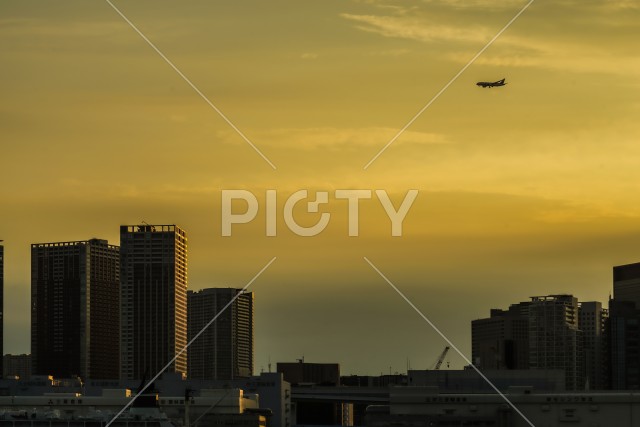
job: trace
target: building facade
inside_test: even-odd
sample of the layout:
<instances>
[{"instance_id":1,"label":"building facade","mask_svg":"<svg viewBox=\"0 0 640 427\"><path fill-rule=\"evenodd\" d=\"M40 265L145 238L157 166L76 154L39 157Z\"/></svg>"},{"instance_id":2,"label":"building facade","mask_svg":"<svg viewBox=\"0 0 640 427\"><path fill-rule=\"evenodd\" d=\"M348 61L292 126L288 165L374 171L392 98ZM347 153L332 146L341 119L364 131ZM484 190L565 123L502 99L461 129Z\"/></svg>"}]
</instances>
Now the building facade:
<instances>
[{"instance_id":1,"label":"building facade","mask_svg":"<svg viewBox=\"0 0 640 427\"><path fill-rule=\"evenodd\" d=\"M188 375L189 379L227 380L250 377L253 373L254 353L254 321L253 317L254 297L253 293L244 292L240 289L224 288L208 288L196 292L188 290L188 336L189 342L202 331L201 335L190 345L188 355Z\"/></svg>"},{"instance_id":2,"label":"building facade","mask_svg":"<svg viewBox=\"0 0 640 427\"><path fill-rule=\"evenodd\" d=\"M9 354L5 354L3 357L3 378L17 378L22 380L26 380L30 379L31 373L31 354L25 354L15 355Z\"/></svg>"},{"instance_id":3,"label":"building facade","mask_svg":"<svg viewBox=\"0 0 640 427\"><path fill-rule=\"evenodd\" d=\"M607 360L610 388L618 390L631 390L640 389L640 263L624 265L613 267L613 297L609 302L609 318L606 323L605 334L608 345Z\"/></svg>"},{"instance_id":4,"label":"building facade","mask_svg":"<svg viewBox=\"0 0 640 427\"><path fill-rule=\"evenodd\" d=\"M492 309L489 318L479 319L472 321L472 361L476 367L483 370L508 369L529 369L529 320L528 313L529 301L517 304L511 305L508 310Z\"/></svg>"},{"instance_id":5,"label":"building facade","mask_svg":"<svg viewBox=\"0 0 640 427\"><path fill-rule=\"evenodd\" d=\"M554 426L589 427L633 427L639 425L640 415L640 396L631 392L611 393L599 392L566 392L560 393L538 392L528 387L513 387L502 396L496 393L476 393L472 394L443 392L434 387L399 387L389 389L389 405L369 405L365 425L379 427L393 426L400 427L461 426L509 427Z\"/></svg>"},{"instance_id":6,"label":"building facade","mask_svg":"<svg viewBox=\"0 0 640 427\"><path fill-rule=\"evenodd\" d=\"M607 324L607 332L609 348L608 357L608 367L610 387L615 390L635 390L640 389L640 312L633 301L620 301L613 299L609 301L609 318Z\"/></svg>"},{"instance_id":7,"label":"building facade","mask_svg":"<svg viewBox=\"0 0 640 427\"><path fill-rule=\"evenodd\" d=\"M584 386L584 356L582 336L578 323L578 299L570 295L550 295L544 296L532 297L529 309L529 363L531 369L564 369L566 377L566 390L582 390Z\"/></svg>"},{"instance_id":8,"label":"building facade","mask_svg":"<svg viewBox=\"0 0 640 427\"><path fill-rule=\"evenodd\" d=\"M277 372L282 373L284 380L293 385L303 384L313 384L325 386L340 386L340 365L337 363L313 363L305 362L304 359L300 359L296 362L277 362Z\"/></svg>"},{"instance_id":9,"label":"building facade","mask_svg":"<svg viewBox=\"0 0 640 427\"><path fill-rule=\"evenodd\" d=\"M436 387L443 393L495 393L494 386L503 393L514 387L531 387L534 391L557 392L564 392L566 384L564 371L559 369L553 370L512 369L490 370L483 370L483 373L490 383L473 369L466 368L462 370L408 370L409 386Z\"/></svg>"},{"instance_id":10,"label":"building facade","mask_svg":"<svg viewBox=\"0 0 640 427\"><path fill-rule=\"evenodd\" d=\"M603 390L607 388L607 374L605 353L606 351L605 328L605 324L608 317L608 310L603 308L601 302L580 302L579 309L578 323L583 335L583 344L585 379L585 388L596 390Z\"/></svg>"},{"instance_id":11,"label":"building facade","mask_svg":"<svg viewBox=\"0 0 640 427\"><path fill-rule=\"evenodd\" d=\"M119 367L119 247L108 244L106 240L92 239L84 241L32 244L31 249L31 329L32 373L36 375L53 375L60 378L79 376L84 379L91 378L102 379L117 378Z\"/></svg>"},{"instance_id":12,"label":"building facade","mask_svg":"<svg viewBox=\"0 0 640 427\"><path fill-rule=\"evenodd\" d=\"M120 339L121 379L139 379L153 375L169 364L167 372L187 373L187 351L180 353L187 343L187 237L185 231L174 225L152 225L145 224L132 226L123 225L120 229L121 247L120 271L121 327Z\"/></svg>"},{"instance_id":13,"label":"building facade","mask_svg":"<svg viewBox=\"0 0 640 427\"><path fill-rule=\"evenodd\" d=\"M618 266L613 267L613 298L618 301L629 301L634 303L636 307L640 309L640 263Z\"/></svg>"}]
</instances>

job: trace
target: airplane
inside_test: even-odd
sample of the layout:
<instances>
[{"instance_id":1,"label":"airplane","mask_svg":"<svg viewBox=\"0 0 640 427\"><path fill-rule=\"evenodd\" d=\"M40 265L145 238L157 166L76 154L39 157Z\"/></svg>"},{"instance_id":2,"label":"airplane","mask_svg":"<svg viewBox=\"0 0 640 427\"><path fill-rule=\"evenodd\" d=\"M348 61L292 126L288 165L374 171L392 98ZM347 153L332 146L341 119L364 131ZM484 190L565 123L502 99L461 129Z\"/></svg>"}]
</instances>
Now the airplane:
<instances>
[{"instance_id":1,"label":"airplane","mask_svg":"<svg viewBox=\"0 0 640 427\"><path fill-rule=\"evenodd\" d=\"M502 79L495 82L479 82L475 85L485 88L489 87L489 88L493 87L502 86L506 85L505 80L505 78Z\"/></svg>"}]
</instances>

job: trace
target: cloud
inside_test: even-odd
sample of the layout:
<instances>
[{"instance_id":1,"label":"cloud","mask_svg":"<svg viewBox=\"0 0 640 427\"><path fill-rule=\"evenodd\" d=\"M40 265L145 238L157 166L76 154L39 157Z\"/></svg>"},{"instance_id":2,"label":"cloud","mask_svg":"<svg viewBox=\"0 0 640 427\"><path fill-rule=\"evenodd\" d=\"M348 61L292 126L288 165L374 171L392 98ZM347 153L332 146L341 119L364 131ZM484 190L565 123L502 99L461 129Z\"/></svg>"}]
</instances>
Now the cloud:
<instances>
[{"instance_id":1,"label":"cloud","mask_svg":"<svg viewBox=\"0 0 640 427\"><path fill-rule=\"evenodd\" d=\"M456 9L512 9L525 6L526 2L522 0L423 0L424 3L441 5Z\"/></svg>"},{"instance_id":2,"label":"cloud","mask_svg":"<svg viewBox=\"0 0 640 427\"><path fill-rule=\"evenodd\" d=\"M504 41L510 44L499 49L495 49L489 54L481 55L474 64L502 67L513 67L547 69L584 73L607 74L622 76L637 76L637 71L640 67L640 57L624 52L613 54L610 49L605 49L591 45L587 46L579 43L557 41L553 42L533 39L528 40L506 37ZM469 50L465 52L456 51L446 54L446 58L461 63L466 63L476 52Z\"/></svg>"},{"instance_id":3,"label":"cloud","mask_svg":"<svg viewBox=\"0 0 640 427\"><path fill-rule=\"evenodd\" d=\"M522 67L617 75L636 76L640 65L640 59L628 43L620 43L618 38L628 34L629 18L622 10L635 9L634 5L623 0L606 5L607 13L594 11L599 5L588 3L585 7L590 10L577 9L578 16L567 22L567 28L546 31L545 23L540 23L540 30L535 33L512 31L501 36L489 51L476 60L476 64L504 67ZM357 14L342 13L341 17L354 23L357 29L389 38L405 39L425 43L450 42L469 47L463 51L451 49L444 57L455 62L466 63L486 43L494 36L500 26L465 25L463 20L442 15L438 18L417 14L410 15L393 15ZM600 38L589 41L572 37L573 31L584 31L587 25L590 31L606 28L607 32ZM476 0L463 7L485 4L495 4L487 0ZM578 7L569 2L558 5L564 13L568 8ZM448 21L457 23L449 26Z\"/></svg>"},{"instance_id":4,"label":"cloud","mask_svg":"<svg viewBox=\"0 0 640 427\"><path fill-rule=\"evenodd\" d=\"M382 146L396 134L399 129L383 127L351 128L342 128L321 127L317 128L282 128L253 133L255 138L261 141L261 145L282 148L288 148L305 151L330 148L342 150L350 146L360 148L364 146ZM407 130L403 134L403 144L448 144L447 138L441 134ZM223 141L235 143L237 136L231 131L224 130L218 133L218 137Z\"/></svg>"},{"instance_id":5,"label":"cloud","mask_svg":"<svg viewBox=\"0 0 640 427\"><path fill-rule=\"evenodd\" d=\"M524 6L528 0L416 0L412 2L415 6L408 6L406 1L397 4L393 4L393 0L355 0L359 3L370 4L382 9L389 10L398 13L405 13L411 10L427 7L435 7L460 10L502 10L509 9L516 10ZM575 7L614 11L619 10L629 10L631 9L640 10L640 4L635 0L610 0L606 1L596 0L557 0L554 4L565 7Z\"/></svg>"},{"instance_id":6,"label":"cloud","mask_svg":"<svg viewBox=\"0 0 640 427\"><path fill-rule=\"evenodd\" d=\"M392 49L373 51L368 54L371 56L399 56L407 54L411 52L411 50L409 49L404 48L400 48L398 49Z\"/></svg>"},{"instance_id":7,"label":"cloud","mask_svg":"<svg viewBox=\"0 0 640 427\"><path fill-rule=\"evenodd\" d=\"M344 13L340 15L343 18L357 23L356 28L365 31L381 35L385 37L402 38L424 42L441 41L475 41L484 39L488 40L490 36L488 29L480 27L460 27L428 23L420 19L412 17L394 16L360 15Z\"/></svg>"},{"instance_id":8,"label":"cloud","mask_svg":"<svg viewBox=\"0 0 640 427\"><path fill-rule=\"evenodd\" d=\"M627 10L632 9L640 10L640 4L635 0L611 0L607 1L595 0L565 0L558 3L564 6L573 7L577 6L581 8L586 8L609 11Z\"/></svg>"},{"instance_id":9,"label":"cloud","mask_svg":"<svg viewBox=\"0 0 640 427\"><path fill-rule=\"evenodd\" d=\"M54 37L66 37L70 38L85 37L113 37L113 35L122 32L126 24L116 20L108 21L74 22L58 23L47 21L43 19L29 18L6 18L0 20L0 27L4 36L18 36L41 37L49 38Z\"/></svg>"}]
</instances>

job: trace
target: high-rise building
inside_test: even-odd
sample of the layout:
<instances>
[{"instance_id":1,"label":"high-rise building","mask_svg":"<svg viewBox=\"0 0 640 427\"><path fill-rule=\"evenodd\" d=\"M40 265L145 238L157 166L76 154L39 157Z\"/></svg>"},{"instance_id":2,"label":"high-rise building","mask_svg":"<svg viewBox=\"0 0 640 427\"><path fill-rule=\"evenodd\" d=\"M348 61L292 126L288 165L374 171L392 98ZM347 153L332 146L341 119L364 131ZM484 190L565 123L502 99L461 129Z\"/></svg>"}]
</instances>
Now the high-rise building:
<instances>
[{"instance_id":1,"label":"high-rise building","mask_svg":"<svg viewBox=\"0 0 640 427\"><path fill-rule=\"evenodd\" d=\"M605 353L606 349L604 336L605 328L605 323L608 316L608 310L602 308L602 303L598 302L580 302L579 307L578 324L583 336L584 366L589 389L598 390L602 390L607 388L606 379L606 374Z\"/></svg>"},{"instance_id":2,"label":"high-rise building","mask_svg":"<svg viewBox=\"0 0 640 427\"><path fill-rule=\"evenodd\" d=\"M476 367L483 370L502 369L529 369L529 324L528 311L529 301L517 304L511 305L508 310L492 309L489 318L479 319L472 321L472 361Z\"/></svg>"},{"instance_id":3,"label":"high-rise building","mask_svg":"<svg viewBox=\"0 0 640 427\"><path fill-rule=\"evenodd\" d=\"M578 328L578 299L570 295L550 295L533 297L529 306L529 363L531 369L564 369L566 377L566 390L582 390L584 386L584 376L582 331Z\"/></svg>"},{"instance_id":4,"label":"high-rise building","mask_svg":"<svg viewBox=\"0 0 640 427\"><path fill-rule=\"evenodd\" d=\"M185 231L174 225L152 225L144 224L132 226L123 225L120 229L121 245L121 337L121 379L140 379L154 375L170 363L166 371L187 374L187 351L178 354L187 344L187 237Z\"/></svg>"},{"instance_id":5,"label":"high-rise building","mask_svg":"<svg viewBox=\"0 0 640 427\"><path fill-rule=\"evenodd\" d=\"M607 360L609 380L609 386L615 390L627 390L640 388L640 263L613 267L613 297L609 302L609 316L605 330L608 345Z\"/></svg>"},{"instance_id":6,"label":"high-rise building","mask_svg":"<svg viewBox=\"0 0 640 427\"><path fill-rule=\"evenodd\" d=\"M32 373L38 375L53 375L57 377L68 377L79 376L84 379L118 379L119 361L119 247L108 244L106 240L92 239L87 241L31 244L31 331Z\"/></svg>"},{"instance_id":7,"label":"high-rise building","mask_svg":"<svg viewBox=\"0 0 640 427\"><path fill-rule=\"evenodd\" d=\"M583 390L587 373L585 363L584 332L580 329L579 319L588 329L588 356L591 387L603 388L606 383L605 364L603 353L603 324L606 314L599 303L592 302L584 303L582 315L576 298L570 295L533 296L530 301L512 305L506 310L492 309L490 318L474 320L472 324L472 354L473 362L478 368L487 370L502 369L529 369L564 370L567 390Z\"/></svg>"},{"instance_id":8,"label":"high-rise building","mask_svg":"<svg viewBox=\"0 0 640 427\"><path fill-rule=\"evenodd\" d=\"M4 351L3 344L3 329L4 307L4 303L3 305L4 297L4 248L2 244L2 240L0 240L0 354L4 354L3 349Z\"/></svg>"},{"instance_id":9,"label":"high-rise building","mask_svg":"<svg viewBox=\"0 0 640 427\"><path fill-rule=\"evenodd\" d=\"M609 302L609 318L607 324L607 330L609 350L608 357L608 371L610 378L610 387L614 390L627 390L640 389L640 312L632 301L618 301L612 298Z\"/></svg>"},{"instance_id":10,"label":"high-rise building","mask_svg":"<svg viewBox=\"0 0 640 427\"><path fill-rule=\"evenodd\" d=\"M617 301L629 301L635 303L636 308L640 308L640 263L618 266L613 267L613 298Z\"/></svg>"},{"instance_id":11,"label":"high-rise building","mask_svg":"<svg viewBox=\"0 0 640 427\"><path fill-rule=\"evenodd\" d=\"M229 380L253 375L253 342L254 336L253 307L254 297L253 293L231 288L208 288L196 292L188 290L188 333L190 342L215 316L219 315L189 347L188 358L188 377L192 379ZM236 297L235 301L231 302Z\"/></svg>"}]
</instances>

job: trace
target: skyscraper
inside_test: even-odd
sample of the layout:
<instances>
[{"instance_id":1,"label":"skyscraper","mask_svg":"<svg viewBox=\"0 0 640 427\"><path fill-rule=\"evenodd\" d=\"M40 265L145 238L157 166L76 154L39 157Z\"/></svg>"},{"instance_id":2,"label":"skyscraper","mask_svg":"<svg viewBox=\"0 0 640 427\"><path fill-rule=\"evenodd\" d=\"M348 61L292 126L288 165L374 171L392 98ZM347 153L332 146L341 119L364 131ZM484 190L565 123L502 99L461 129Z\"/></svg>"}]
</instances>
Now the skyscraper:
<instances>
[{"instance_id":1,"label":"skyscraper","mask_svg":"<svg viewBox=\"0 0 640 427\"><path fill-rule=\"evenodd\" d=\"M608 370L610 386L612 390L634 390L640 388L640 312L632 301L619 301L612 298L609 302L609 318L607 322L606 334L608 338Z\"/></svg>"},{"instance_id":2,"label":"skyscraper","mask_svg":"<svg viewBox=\"0 0 640 427\"><path fill-rule=\"evenodd\" d=\"M608 344L608 370L610 387L617 390L640 388L640 263L624 265L613 267L613 297L609 302L609 317L605 328Z\"/></svg>"},{"instance_id":3,"label":"skyscraper","mask_svg":"<svg viewBox=\"0 0 640 427\"><path fill-rule=\"evenodd\" d=\"M108 244L106 240L92 239L84 241L32 244L31 249L31 328L32 372L38 375L53 375L57 377L71 377L77 375L84 379L118 379L119 361L119 247Z\"/></svg>"},{"instance_id":4,"label":"skyscraper","mask_svg":"<svg viewBox=\"0 0 640 427\"><path fill-rule=\"evenodd\" d=\"M174 225L152 225L144 224L133 226L122 225L120 229L121 243L121 346L121 379L141 379L146 373L147 377L156 374L173 359L177 359L167 368L167 372L187 372L187 352L177 355L187 343L187 237L185 231Z\"/></svg>"},{"instance_id":5,"label":"skyscraper","mask_svg":"<svg viewBox=\"0 0 640 427\"><path fill-rule=\"evenodd\" d=\"M635 304L636 308L640 309L640 263L618 266L613 267L613 298L617 301L629 301Z\"/></svg>"},{"instance_id":6,"label":"skyscraper","mask_svg":"<svg viewBox=\"0 0 640 427\"><path fill-rule=\"evenodd\" d=\"M192 379L222 379L226 380L251 376L253 372L253 293L243 292L189 347L188 360L188 376ZM209 288L196 292L188 291L188 324L189 342L194 337L242 290L229 288Z\"/></svg>"},{"instance_id":7,"label":"skyscraper","mask_svg":"<svg viewBox=\"0 0 640 427\"><path fill-rule=\"evenodd\" d=\"M578 327L578 299L570 295L551 295L546 296L531 297L531 303L529 307L529 361L531 369L564 369L566 377L566 390L583 390L584 382L583 348L582 333Z\"/></svg>"},{"instance_id":8,"label":"skyscraper","mask_svg":"<svg viewBox=\"0 0 640 427\"><path fill-rule=\"evenodd\" d=\"M476 367L483 370L488 369L529 369L529 325L528 310L529 302L523 302L518 304L511 305L508 310L492 309L489 318L479 319L472 321L472 361Z\"/></svg>"}]
</instances>

